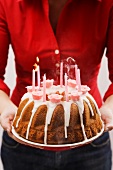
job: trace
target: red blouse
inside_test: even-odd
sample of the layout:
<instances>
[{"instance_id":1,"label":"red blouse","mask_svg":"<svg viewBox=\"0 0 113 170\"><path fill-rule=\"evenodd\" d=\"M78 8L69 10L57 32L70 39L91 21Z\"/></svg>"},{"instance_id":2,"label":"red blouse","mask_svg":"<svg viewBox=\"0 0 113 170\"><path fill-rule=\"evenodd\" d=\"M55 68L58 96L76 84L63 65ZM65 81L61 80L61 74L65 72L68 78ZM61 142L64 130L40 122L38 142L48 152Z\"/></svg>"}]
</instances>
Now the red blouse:
<instances>
[{"instance_id":1,"label":"red blouse","mask_svg":"<svg viewBox=\"0 0 113 170\"><path fill-rule=\"evenodd\" d=\"M15 64L17 76L15 89L11 98L14 103L18 105L21 97L26 90L24 86L31 85L32 69L34 63L36 63L36 57L39 56L39 62L41 70L41 76L46 72L47 78L53 78L57 84L59 80L59 67L58 63L63 60L70 56L74 58L79 67L81 71L81 76L82 84L86 84L91 88L91 92L100 107L102 102L98 89L97 84L97 78L103 54L105 47L107 47L106 55L108 59L109 75L110 81L111 79L111 84L107 91L105 95L105 100L109 95L113 94L113 27L113 0L68 0L59 18L56 30L56 35L54 33L49 20L49 11L48 0L42 0L34 1L30 4L25 0L0 0L0 89L4 90L8 95L10 90L4 82L4 77L5 69L7 62L9 44L11 44L14 51L15 57Z\"/></svg>"}]
</instances>

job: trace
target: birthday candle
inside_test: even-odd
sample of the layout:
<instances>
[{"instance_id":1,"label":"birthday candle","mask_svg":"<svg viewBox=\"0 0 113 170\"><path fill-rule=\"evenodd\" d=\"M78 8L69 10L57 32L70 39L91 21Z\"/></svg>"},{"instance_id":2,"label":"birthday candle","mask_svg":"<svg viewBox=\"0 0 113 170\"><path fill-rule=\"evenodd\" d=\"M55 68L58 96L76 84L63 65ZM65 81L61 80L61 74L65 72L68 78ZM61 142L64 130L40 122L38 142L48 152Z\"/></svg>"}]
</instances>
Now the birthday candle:
<instances>
[{"instance_id":1,"label":"birthday candle","mask_svg":"<svg viewBox=\"0 0 113 170\"><path fill-rule=\"evenodd\" d=\"M77 69L77 73L78 79L77 77L78 81L78 90L80 93L81 89L81 84L80 73L80 69Z\"/></svg>"},{"instance_id":2,"label":"birthday candle","mask_svg":"<svg viewBox=\"0 0 113 170\"><path fill-rule=\"evenodd\" d=\"M35 91L35 70L33 68L32 73L32 91Z\"/></svg>"},{"instance_id":3,"label":"birthday candle","mask_svg":"<svg viewBox=\"0 0 113 170\"><path fill-rule=\"evenodd\" d=\"M68 92L67 79L67 74L65 72L65 92L66 100L68 103Z\"/></svg>"},{"instance_id":4,"label":"birthday candle","mask_svg":"<svg viewBox=\"0 0 113 170\"><path fill-rule=\"evenodd\" d=\"M44 73L43 80L43 102L46 102L46 75Z\"/></svg>"},{"instance_id":5,"label":"birthday candle","mask_svg":"<svg viewBox=\"0 0 113 170\"><path fill-rule=\"evenodd\" d=\"M61 62L60 65L60 85L62 88L63 82L63 62Z\"/></svg>"},{"instance_id":6,"label":"birthday candle","mask_svg":"<svg viewBox=\"0 0 113 170\"><path fill-rule=\"evenodd\" d=\"M39 90L40 88L40 68L38 64L37 68L37 83ZM39 57L37 55L36 59L37 63L39 63Z\"/></svg>"},{"instance_id":7,"label":"birthday candle","mask_svg":"<svg viewBox=\"0 0 113 170\"><path fill-rule=\"evenodd\" d=\"M75 66L75 73L76 83L77 81L77 69L78 69L76 64Z\"/></svg>"},{"instance_id":8,"label":"birthday candle","mask_svg":"<svg viewBox=\"0 0 113 170\"><path fill-rule=\"evenodd\" d=\"M78 69L76 64L75 67L75 73L76 81L77 87L79 83L78 76Z\"/></svg>"},{"instance_id":9,"label":"birthday candle","mask_svg":"<svg viewBox=\"0 0 113 170\"><path fill-rule=\"evenodd\" d=\"M40 67L38 65L37 73L38 85L39 90L40 88Z\"/></svg>"}]
</instances>

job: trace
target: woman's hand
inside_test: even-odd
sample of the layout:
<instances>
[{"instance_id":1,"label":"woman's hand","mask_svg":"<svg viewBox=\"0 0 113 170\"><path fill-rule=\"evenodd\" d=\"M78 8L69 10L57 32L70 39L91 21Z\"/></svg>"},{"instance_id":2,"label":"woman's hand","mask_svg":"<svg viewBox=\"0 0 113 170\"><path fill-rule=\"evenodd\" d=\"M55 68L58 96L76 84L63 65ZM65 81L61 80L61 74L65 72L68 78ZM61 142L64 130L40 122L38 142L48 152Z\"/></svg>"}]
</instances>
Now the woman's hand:
<instances>
[{"instance_id":1,"label":"woman's hand","mask_svg":"<svg viewBox=\"0 0 113 170\"><path fill-rule=\"evenodd\" d=\"M100 109L102 119L104 123L105 127L105 129L104 127L105 131L109 131L113 129L113 95L112 95L109 97L108 98Z\"/></svg>"},{"instance_id":2,"label":"woman's hand","mask_svg":"<svg viewBox=\"0 0 113 170\"><path fill-rule=\"evenodd\" d=\"M3 129L9 132L11 132L12 121L13 121L15 114L17 110L17 107L12 103L8 103L6 108L5 108L1 114L0 118L0 122Z\"/></svg>"},{"instance_id":3,"label":"woman's hand","mask_svg":"<svg viewBox=\"0 0 113 170\"><path fill-rule=\"evenodd\" d=\"M104 127L105 131L109 131L113 129L113 113L108 107L104 106L103 105L100 109L101 115L101 117L104 123L105 127L105 129Z\"/></svg>"},{"instance_id":4,"label":"woman's hand","mask_svg":"<svg viewBox=\"0 0 113 170\"><path fill-rule=\"evenodd\" d=\"M10 137L14 138L11 132L12 128L12 122L14 118L16 111L17 113L17 108L15 104L12 102L7 94L1 90L0 91L0 123L3 129L8 132L9 136L12 136Z\"/></svg>"},{"instance_id":5,"label":"woman's hand","mask_svg":"<svg viewBox=\"0 0 113 170\"><path fill-rule=\"evenodd\" d=\"M17 111L17 107L11 102L7 102L7 106L5 108L2 112L0 116L0 123L2 127L6 132L7 130L8 135L13 139L18 142L25 145L32 146L32 145L26 143L21 140L20 140L13 135L12 130L12 123L15 115Z\"/></svg>"}]
</instances>

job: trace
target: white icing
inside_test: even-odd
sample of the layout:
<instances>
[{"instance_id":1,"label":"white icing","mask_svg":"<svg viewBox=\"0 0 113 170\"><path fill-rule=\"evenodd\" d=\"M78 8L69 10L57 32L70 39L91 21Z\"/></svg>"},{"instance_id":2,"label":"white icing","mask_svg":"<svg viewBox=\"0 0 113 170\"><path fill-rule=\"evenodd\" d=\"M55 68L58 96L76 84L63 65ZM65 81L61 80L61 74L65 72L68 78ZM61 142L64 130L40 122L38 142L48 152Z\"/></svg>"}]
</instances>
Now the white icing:
<instances>
[{"instance_id":1,"label":"white icing","mask_svg":"<svg viewBox=\"0 0 113 170\"><path fill-rule=\"evenodd\" d=\"M87 97L88 95L89 99L90 97L93 102L96 108L98 114L101 116L101 113L100 112L97 104L93 97L88 93Z\"/></svg>"},{"instance_id":2,"label":"white icing","mask_svg":"<svg viewBox=\"0 0 113 170\"><path fill-rule=\"evenodd\" d=\"M47 144L47 128L51 121L52 115L54 111L55 107L56 109L56 104L54 104L50 102L48 102L48 106L47 109L48 107L46 118L44 132L44 144Z\"/></svg>"},{"instance_id":3,"label":"white icing","mask_svg":"<svg viewBox=\"0 0 113 170\"><path fill-rule=\"evenodd\" d=\"M29 132L33 118L35 114L35 113L39 106L42 106L40 105L44 103L40 102L36 102L35 100L34 105L34 107L32 111L31 117L29 122L26 135L26 139L28 139L29 133Z\"/></svg>"},{"instance_id":4,"label":"white icing","mask_svg":"<svg viewBox=\"0 0 113 170\"><path fill-rule=\"evenodd\" d=\"M33 101L34 100L29 99L29 100L25 106L24 107L21 113L19 118L18 119L16 125L16 129L18 127L19 121L20 121L22 116L25 109L29 104L29 103ZM27 96L27 98L28 98L28 97Z\"/></svg>"},{"instance_id":5,"label":"white icing","mask_svg":"<svg viewBox=\"0 0 113 170\"><path fill-rule=\"evenodd\" d=\"M63 103L64 111L64 119L65 117L64 122L64 126L65 134L65 138L67 138L67 127L69 126L70 116L70 111L72 102L68 102L64 101Z\"/></svg>"},{"instance_id":6,"label":"white icing","mask_svg":"<svg viewBox=\"0 0 113 170\"><path fill-rule=\"evenodd\" d=\"M86 98L84 98L85 101L88 105L91 112L91 115L94 116L94 113L91 105L88 99Z\"/></svg>"},{"instance_id":7,"label":"white icing","mask_svg":"<svg viewBox=\"0 0 113 170\"><path fill-rule=\"evenodd\" d=\"M84 138L84 140L87 140L87 137L85 133L85 130L83 122L83 115L84 109L83 98L81 97L79 101L76 102L76 103L78 106L80 118L81 125Z\"/></svg>"},{"instance_id":8,"label":"white icing","mask_svg":"<svg viewBox=\"0 0 113 170\"><path fill-rule=\"evenodd\" d=\"M26 92L28 93L25 93L21 99L21 101L25 100L26 98L33 99L32 97L32 93Z\"/></svg>"}]
</instances>

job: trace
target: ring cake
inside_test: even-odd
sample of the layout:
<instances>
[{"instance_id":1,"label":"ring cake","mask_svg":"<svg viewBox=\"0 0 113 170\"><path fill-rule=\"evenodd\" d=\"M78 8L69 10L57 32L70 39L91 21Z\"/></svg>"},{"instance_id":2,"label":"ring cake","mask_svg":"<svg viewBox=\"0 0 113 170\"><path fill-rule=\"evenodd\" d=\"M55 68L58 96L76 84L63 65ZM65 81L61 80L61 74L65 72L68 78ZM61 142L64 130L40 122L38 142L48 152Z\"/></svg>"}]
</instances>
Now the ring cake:
<instances>
[{"instance_id":1,"label":"ring cake","mask_svg":"<svg viewBox=\"0 0 113 170\"><path fill-rule=\"evenodd\" d=\"M43 87L39 89L35 87L35 91L30 90L30 87L27 87L28 92L24 94L22 98L16 115L13 122L13 128L16 133L20 138L26 140L24 141L29 141L35 144L52 145L59 145L64 146L67 144L72 144L87 143L97 136L103 132L103 123L101 119L99 110L97 105L93 97L89 93L89 87L85 85L81 85L81 92L78 88L75 80L68 80L68 84L67 86L68 90L67 94L66 91L65 86L59 86L61 85L56 86L47 82L45 91L46 95L46 101L43 97L44 94Z\"/></svg>"}]
</instances>

